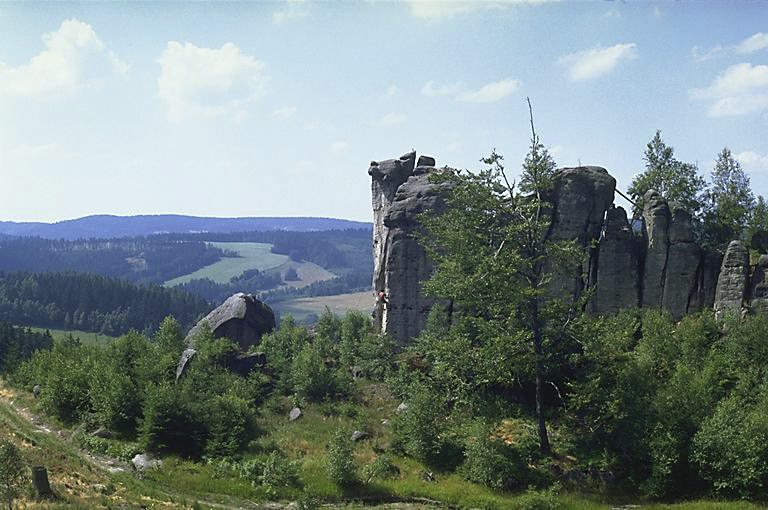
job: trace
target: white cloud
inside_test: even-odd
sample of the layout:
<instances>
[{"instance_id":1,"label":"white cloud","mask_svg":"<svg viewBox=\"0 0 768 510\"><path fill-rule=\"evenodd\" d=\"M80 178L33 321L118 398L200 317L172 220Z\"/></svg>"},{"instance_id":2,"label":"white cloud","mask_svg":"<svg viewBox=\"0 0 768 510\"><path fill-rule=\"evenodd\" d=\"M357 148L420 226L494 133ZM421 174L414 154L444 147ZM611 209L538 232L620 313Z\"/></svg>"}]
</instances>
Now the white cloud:
<instances>
[{"instance_id":1,"label":"white cloud","mask_svg":"<svg viewBox=\"0 0 768 510\"><path fill-rule=\"evenodd\" d=\"M708 50L704 50L704 49L698 46L694 46L691 51L693 59L698 62L702 62L713 58L718 56L724 52L724 48L720 45L717 45L712 48Z\"/></svg>"},{"instance_id":2,"label":"white cloud","mask_svg":"<svg viewBox=\"0 0 768 510\"><path fill-rule=\"evenodd\" d=\"M405 114L392 113L388 113L381 118L376 124L380 126L391 126L400 124L406 122L407 118Z\"/></svg>"},{"instance_id":3,"label":"white cloud","mask_svg":"<svg viewBox=\"0 0 768 510\"><path fill-rule=\"evenodd\" d=\"M308 0L285 0L284 7L273 13L273 20L277 23L281 23L293 19L305 17L310 13L310 4Z\"/></svg>"},{"instance_id":4,"label":"white cloud","mask_svg":"<svg viewBox=\"0 0 768 510\"><path fill-rule=\"evenodd\" d=\"M560 58L557 62L568 67L569 78L573 81L577 81L595 78L606 74L610 72L622 61L636 58L636 43L629 43L625 44L619 44L606 48L598 47L588 50L573 53Z\"/></svg>"},{"instance_id":5,"label":"white cloud","mask_svg":"<svg viewBox=\"0 0 768 510\"><path fill-rule=\"evenodd\" d=\"M332 143L330 147L331 153L335 156L341 155L343 153L348 149L349 143L342 141Z\"/></svg>"},{"instance_id":6,"label":"white cloud","mask_svg":"<svg viewBox=\"0 0 768 510\"><path fill-rule=\"evenodd\" d=\"M298 109L296 106L287 106L274 110L272 114L275 117L286 119L294 116Z\"/></svg>"},{"instance_id":7,"label":"white cloud","mask_svg":"<svg viewBox=\"0 0 768 510\"><path fill-rule=\"evenodd\" d=\"M397 86L393 84L388 87L382 97L385 100L393 97L398 94L399 90Z\"/></svg>"},{"instance_id":8,"label":"white cloud","mask_svg":"<svg viewBox=\"0 0 768 510\"><path fill-rule=\"evenodd\" d=\"M440 86L435 86L434 81L427 81L421 90L422 95L430 97L453 95L459 92L462 87L460 83L449 84Z\"/></svg>"},{"instance_id":9,"label":"white cloud","mask_svg":"<svg viewBox=\"0 0 768 510\"><path fill-rule=\"evenodd\" d=\"M246 105L263 95L267 79L262 72L264 64L253 57L242 53L236 45L227 42L219 49L198 47L190 43L183 44L170 40L158 61L161 66L161 72L158 82L158 96L166 102L168 115L171 119L178 120L188 115L214 116L224 114L241 115Z\"/></svg>"},{"instance_id":10,"label":"white cloud","mask_svg":"<svg viewBox=\"0 0 768 510\"><path fill-rule=\"evenodd\" d=\"M768 153L763 155L753 151L745 151L734 155L735 159L741 163L747 170L768 170Z\"/></svg>"},{"instance_id":11,"label":"white cloud","mask_svg":"<svg viewBox=\"0 0 768 510\"><path fill-rule=\"evenodd\" d=\"M736 53L743 54L751 53L768 48L768 33L759 32L745 39L735 47Z\"/></svg>"},{"instance_id":12,"label":"white cloud","mask_svg":"<svg viewBox=\"0 0 768 510\"><path fill-rule=\"evenodd\" d=\"M514 93L519 87L521 83L519 80L511 79L505 79L500 81L489 83L477 90L465 92L459 95L458 99L462 101L484 103L496 102Z\"/></svg>"},{"instance_id":13,"label":"white cloud","mask_svg":"<svg viewBox=\"0 0 768 510\"><path fill-rule=\"evenodd\" d=\"M475 0L408 0L411 14L416 17L434 20L447 19L459 14L464 14L474 11L492 9L502 9L511 7L517 5L534 5L546 3L554 0L487 0L483 1Z\"/></svg>"},{"instance_id":14,"label":"white cloud","mask_svg":"<svg viewBox=\"0 0 768 510\"><path fill-rule=\"evenodd\" d=\"M0 95L19 96L36 96L50 94L72 92L82 87L98 84L99 80L111 72L126 73L129 66L117 58L114 53L108 50L90 25L72 18L63 22L56 32L45 33L42 38L46 49L31 58L29 62L13 68L0 61Z\"/></svg>"},{"instance_id":15,"label":"white cloud","mask_svg":"<svg viewBox=\"0 0 768 510\"><path fill-rule=\"evenodd\" d=\"M729 67L725 71L718 75L709 87L702 89L694 89L690 91L691 98L698 100L707 100L712 101L708 114L713 117L735 116L768 111L768 65L759 65L753 66L749 63L740 63Z\"/></svg>"},{"instance_id":16,"label":"white cloud","mask_svg":"<svg viewBox=\"0 0 768 510\"><path fill-rule=\"evenodd\" d=\"M708 60L721 55L742 54L747 54L756 52L768 48L768 33L758 32L740 42L739 44L728 46L717 45L708 50L705 50L697 45L692 48L692 55L695 61L700 62Z\"/></svg>"}]
</instances>

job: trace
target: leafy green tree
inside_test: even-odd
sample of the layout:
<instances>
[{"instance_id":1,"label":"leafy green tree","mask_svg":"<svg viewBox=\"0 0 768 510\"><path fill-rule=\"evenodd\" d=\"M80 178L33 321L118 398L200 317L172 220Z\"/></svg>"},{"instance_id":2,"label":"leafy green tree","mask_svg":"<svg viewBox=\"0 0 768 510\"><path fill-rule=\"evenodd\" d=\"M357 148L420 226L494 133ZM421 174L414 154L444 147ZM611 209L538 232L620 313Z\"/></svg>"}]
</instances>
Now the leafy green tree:
<instances>
[{"instance_id":1,"label":"leafy green tree","mask_svg":"<svg viewBox=\"0 0 768 510\"><path fill-rule=\"evenodd\" d=\"M350 434L345 429L340 429L335 432L328 445L327 462L327 473L330 480L334 483L341 487L348 487L358 482L357 467L354 456L354 444L351 439Z\"/></svg>"},{"instance_id":2,"label":"leafy green tree","mask_svg":"<svg viewBox=\"0 0 768 510\"><path fill-rule=\"evenodd\" d=\"M702 233L704 242L707 247L723 251L731 240L742 238L755 204L755 199L750 186L750 180L739 163L733 156L731 151L726 147L718 155L711 177L710 187L704 194L704 216Z\"/></svg>"},{"instance_id":3,"label":"leafy green tree","mask_svg":"<svg viewBox=\"0 0 768 510\"><path fill-rule=\"evenodd\" d=\"M555 163L536 134L531 119L532 137L529 152L524 161L519 190L507 178L501 156L495 152L483 160L491 168L478 172L445 172L435 177L435 183L447 183L444 211L427 213L422 219L424 230L421 240L435 264L433 276L425 284L426 293L436 298L453 302L455 310L462 310L473 331L470 341L498 346L493 353L516 367L512 379L498 382L513 386L518 375L534 382L539 441L542 452L550 451L544 408L544 387L549 369L554 364L559 342L574 310L569 303L555 297L548 286L552 267L570 267L584 255L573 242L553 242L547 239L551 206L547 198L553 182Z\"/></svg>"},{"instance_id":4,"label":"leafy green tree","mask_svg":"<svg viewBox=\"0 0 768 510\"><path fill-rule=\"evenodd\" d=\"M702 194L705 188L705 181L698 173L696 165L679 161L674 156L674 151L673 147L666 145L661 138L660 130L657 130L652 140L647 144L644 159L646 163L645 170L634 178L628 190L629 195L637 205L634 211L635 218L640 216L643 198L648 190L655 189L666 199L679 202L689 211L693 213L699 210L701 206Z\"/></svg>"},{"instance_id":5,"label":"leafy green tree","mask_svg":"<svg viewBox=\"0 0 768 510\"><path fill-rule=\"evenodd\" d=\"M768 204L763 196L758 196L751 215L747 230L747 238L751 247L757 250L761 253L768 251Z\"/></svg>"},{"instance_id":6,"label":"leafy green tree","mask_svg":"<svg viewBox=\"0 0 768 510\"><path fill-rule=\"evenodd\" d=\"M13 500L19 497L24 489L26 480L25 471L25 465L20 450L12 443L4 439L0 440L0 498L7 502L9 510L13 509Z\"/></svg>"}]
</instances>

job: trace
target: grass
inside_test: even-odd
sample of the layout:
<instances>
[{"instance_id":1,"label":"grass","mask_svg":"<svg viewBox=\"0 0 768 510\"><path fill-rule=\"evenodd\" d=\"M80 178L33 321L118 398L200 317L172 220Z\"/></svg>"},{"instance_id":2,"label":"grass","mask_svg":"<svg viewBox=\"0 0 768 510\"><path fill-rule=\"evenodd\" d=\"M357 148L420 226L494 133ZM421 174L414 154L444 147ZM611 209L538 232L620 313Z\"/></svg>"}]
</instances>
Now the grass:
<instances>
[{"instance_id":1,"label":"grass","mask_svg":"<svg viewBox=\"0 0 768 510\"><path fill-rule=\"evenodd\" d=\"M113 340L115 340L117 337L106 335L101 333L87 332L79 330L65 330L34 327L30 327L31 330L39 332L43 332L48 331L55 340L61 339L70 334L74 337L80 339L83 344L88 345L105 345Z\"/></svg>"},{"instance_id":2,"label":"grass","mask_svg":"<svg viewBox=\"0 0 768 510\"><path fill-rule=\"evenodd\" d=\"M270 306L283 316L291 315L296 319L301 321L311 314L321 315L327 306L334 313L338 315L343 315L349 310L359 310L365 312L369 312L373 309L374 303L374 298L371 291L342 294L329 296L325 296L298 298L282 301Z\"/></svg>"},{"instance_id":3,"label":"grass","mask_svg":"<svg viewBox=\"0 0 768 510\"><path fill-rule=\"evenodd\" d=\"M138 479L129 473L109 474L96 467L67 440L68 430L62 435L44 432L19 415L9 401L33 410L37 402L28 394L0 388L0 437L8 438L21 447L25 460L31 465L43 465L48 468L50 481L60 499L42 503L25 497L19 507L34 509L138 508L189 509L195 501L204 502L198 508L262 508L259 502L276 498L285 501L296 501L303 491L323 500L326 508L375 510L394 507L374 503L397 499L422 498L443 502L436 506L415 501L396 505L398 510L424 510L437 508L516 509L601 510L615 508L638 508L652 510L756 510L765 506L741 501L728 502L703 500L671 504L648 504L621 506L595 495L572 493L551 494L499 493L467 481L453 473L435 473L435 481L426 481L422 475L426 468L415 460L395 455L390 456L401 472L395 479L359 485L343 490L333 484L326 475L325 445L338 428L367 430L372 436L356 445L355 458L360 468L376 457L375 448L388 448L392 430L381 422L383 418L391 418L398 403L381 385L360 381L356 393L361 401L356 405L346 402L302 405L303 416L292 423L287 420L287 411L292 405L290 398L276 398L263 407L259 422L263 433L244 455L248 458L278 449L288 458L300 462L301 487L281 488L275 493L233 476L215 476L213 467L209 464L171 457L165 459L162 468Z\"/></svg>"},{"instance_id":4,"label":"grass","mask_svg":"<svg viewBox=\"0 0 768 510\"><path fill-rule=\"evenodd\" d=\"M225 257L214 263L190 273L165 282L164 286L172 286L182 284L194 279L208 278L218 283L228 283L232 277L240 276L245 270L254 269L264 271L276 268L287 262L290 258L285 255L271 253L272 244L266 243L244 242L210 242L209 244L221 249L237 252L240 257Z\"/></svg>"}]
</instances>

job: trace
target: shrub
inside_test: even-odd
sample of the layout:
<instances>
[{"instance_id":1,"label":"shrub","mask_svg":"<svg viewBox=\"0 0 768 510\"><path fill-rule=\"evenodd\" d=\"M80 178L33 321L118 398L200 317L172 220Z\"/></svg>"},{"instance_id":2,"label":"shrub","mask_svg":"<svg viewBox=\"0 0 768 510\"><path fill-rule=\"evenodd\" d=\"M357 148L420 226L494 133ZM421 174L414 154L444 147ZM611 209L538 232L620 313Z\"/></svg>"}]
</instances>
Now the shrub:
<instances>
[{"instance_id":1,"label":"shrub","mask_svg":"<svg viewBox=\"0 0 768 510\"><path fill-rule=\"evenodd\" d=\"M173 452L192 457L200 455L204 447L206 432L204 424L197 418L197 414L191 405L183 399L178 387L167 384L148 388L143 420L139 427L139 442L143 449L155 453Z\"/></svg>"},{"instance_id":2,"label":"shrub","mask_svg":"<svg viewBox=\"0 0 768 510\"><path fill-rule=\"evenodd\" d=\"M466 442L464 453L465 459L460 471L463 477L472 482L481 484L498 491L518 489L526 486L529 476L526 452L516 449L500 440L494 440L489 437L489 431L486 427L480 426L475 428L475 432Z\"/></svg>"},{"instance_id":3,"label":"shrub","mask_svg":"<svg viewBox=\"0 0 768 510\"><path fill-rule=\"evenodd\" d=\"M558 499L559 486L555 485L548 489L541 491L537 491L533 489L529 489L519 498L515 507L518 510L561 510L564 506Z\"/></svg>"},{"instance_id":4,"label":"shrub","mask_svg":"<svg viewBox=\"0 0 768 510\"><path fill-rule=\"evenodd\" d=\"M338 396L347 393L349 388L349 375L342 370L336 371L327 365L322 355L320 348L317 343L309 343L304 345L293 360L291 375L295 392L302 398L317 402L329 397Z\"/></svg>"},{"instance_id":5,"label":"shrub","mask_svg":"<svg viewBox=\"0 0 768 510\"><path fill-rule=\"evenodd\" d=\"M765 395L757 405L751 404L738 397L734 396L723 401L712 416L705 421L693 440L693 458L703 477L711 482L718 493L745 498L752 498L765 494L766 484L768 480L768 400Z\"/></svg>"},{"instance_id":6,"label":"shrub","mask_svg":"<svg viewBox=\"0 0 768 510\"><path fill-rule=\"evenodd\" d=\"M4 439L0 439L0 499L8 503L8 508L12 508L13 500L21 496L26 485L27 480L25 474L26 468L20 450L12 443Z\"/></svg>"},{"instance_id":7,"label":"shrub","mask_svg":"<svg viewBox=\"0 0 768 510\"><path fill-rule=\"evenodd\" d=\"M327 473L330 480L339 486L346 487L350 486L357 482L357 468L354 457L354 444L348 431L341 429L335 432L328 445L327 460Z\"/></svg>"},{"instance_id":8,"label":"shrub","mask_svg":"<svg viewBox=\"0 0 768 510\"><path fill-rule=\"evenodd\" d=\"M208 457L229 457L238 455L255 435L254 413L245 400L229 393L224 395L214 397L205 407L205 422L208 433L206 439L205 452Z\"/></svg>"},{"instance_id":9,"label":"shrub","mask_svg":"<svg viewBox=\"0 0 768 510\"><path fill-rule=\"evenodd\" d=\"M400 472L399 468L391 462L390 458L385 454L376 457L370 464L366 465L363 471L363 478L365 479L365 483L369 483L375 479L380 479L384 480L394 478L398 476Z\"/></svg>"}]
</instances>

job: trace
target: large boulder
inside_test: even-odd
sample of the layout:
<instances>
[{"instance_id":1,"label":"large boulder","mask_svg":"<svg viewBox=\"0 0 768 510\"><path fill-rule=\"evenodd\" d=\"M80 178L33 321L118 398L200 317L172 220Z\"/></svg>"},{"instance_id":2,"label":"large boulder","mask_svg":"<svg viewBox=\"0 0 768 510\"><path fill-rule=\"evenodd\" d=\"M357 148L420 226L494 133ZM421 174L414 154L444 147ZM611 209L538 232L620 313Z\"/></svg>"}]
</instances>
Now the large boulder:
<instances>
[{"instance_id":1,"label":"large boulder","mask_svg":"<svg viewBox=\"0 0 768 510\"><path fill-rule=\"evenodd\" d=\"M747 294L749 279L749 253L741 241L734 240L730 242L724 256L717 284L714 306L716 317L721 318L729 314L741 315Z\"/></svg>"},{"instance_id":2,"label":"large boulder","mask_svg":"<svg viewBox=\"0 0 768 510\"><path fill-rule=\"evenodd\" d=\"M237 343L242 351L246 351L252 346L258 345L262 336L275 328L275 315L271 308L250 294L240 292L231 296L197 323L189 332L185 340L188 348L194 348L195 338L202 330L206 323L211 329L215 337L225 337Z\"/></svg>"}]
</instances>

